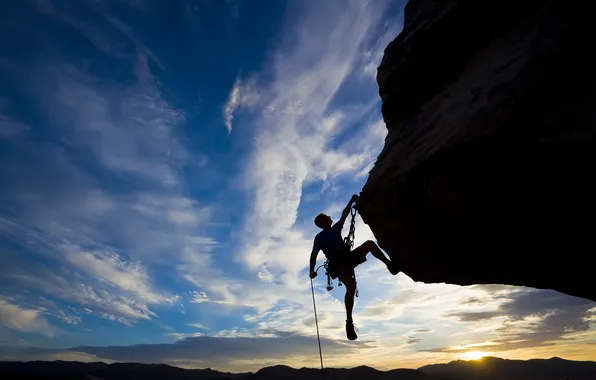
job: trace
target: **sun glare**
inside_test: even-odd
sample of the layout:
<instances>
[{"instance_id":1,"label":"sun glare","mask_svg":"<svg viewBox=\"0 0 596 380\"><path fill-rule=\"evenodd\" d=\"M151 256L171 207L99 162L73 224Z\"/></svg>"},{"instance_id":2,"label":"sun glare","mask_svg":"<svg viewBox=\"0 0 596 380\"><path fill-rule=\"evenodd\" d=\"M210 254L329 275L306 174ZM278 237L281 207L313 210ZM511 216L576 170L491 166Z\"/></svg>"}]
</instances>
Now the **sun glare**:
<instances>
[{"instance_id":1,"label":"sun glare","mask_svg":"<svg viewBox=\"0 0 596 380\"><path fill-rule=\"evenodd\" d=\"M468 352L462 353L460 356L465 360L477 360L482 358L488 355L488 353L479 351L470 351Z\"/></svg>"}]
</instances>

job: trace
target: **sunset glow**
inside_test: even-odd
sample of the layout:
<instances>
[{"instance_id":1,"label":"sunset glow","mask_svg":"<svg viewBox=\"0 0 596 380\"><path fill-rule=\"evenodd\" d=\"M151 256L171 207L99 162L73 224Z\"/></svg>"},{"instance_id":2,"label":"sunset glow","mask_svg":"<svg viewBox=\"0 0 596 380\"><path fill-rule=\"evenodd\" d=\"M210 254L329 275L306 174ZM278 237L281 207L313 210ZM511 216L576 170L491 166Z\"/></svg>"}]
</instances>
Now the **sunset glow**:
<instances>
[{"instance_id":1,"label":"sunset glow","mask_svg":"<svg viewBox=\"0 0 596 380\"><path fill-rule=\"evenodd\" d=\"M489 355L487 352L477 351L471 351L461 354L461 358L465 360L477 360Z\"/></svg>"}]
</instances>

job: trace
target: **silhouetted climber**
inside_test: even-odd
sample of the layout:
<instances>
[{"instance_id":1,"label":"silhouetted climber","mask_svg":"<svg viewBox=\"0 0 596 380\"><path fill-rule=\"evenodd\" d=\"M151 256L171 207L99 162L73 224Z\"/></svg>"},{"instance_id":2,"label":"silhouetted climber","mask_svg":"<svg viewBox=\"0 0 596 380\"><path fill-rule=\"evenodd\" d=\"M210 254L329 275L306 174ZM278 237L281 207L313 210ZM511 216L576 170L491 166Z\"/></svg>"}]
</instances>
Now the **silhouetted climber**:
<instances>
[{"instance_id":1,"label":"silhouetted climber","mask_svg":"<svg viewBox=\"0 0 596 380\"><path fill-rule=\"evenodd\" d=\"M358 339L354 327L352 313L356 291L356 279L354 269L360 264L366 261L366 255L370 253L385 264L391 274L395 275L399 273L397 266L385 256L375 242L369 240L353 250L350 250L350 245L346 244L342 238L341 233L346 219L350 213L353 204L357 202L358 196L354 194L343 211L338 222L334 224L330 217L322 213L315 218L314 223L323 230L315 236L310 260L310 279L314 278L318 275L315 270L316 258L321 249L329 262L328 273L333 279L338 278L345 285L346 291L344 299L347 317L346 322L346 333L349 340Z\"/></svg>"}]
</instances>

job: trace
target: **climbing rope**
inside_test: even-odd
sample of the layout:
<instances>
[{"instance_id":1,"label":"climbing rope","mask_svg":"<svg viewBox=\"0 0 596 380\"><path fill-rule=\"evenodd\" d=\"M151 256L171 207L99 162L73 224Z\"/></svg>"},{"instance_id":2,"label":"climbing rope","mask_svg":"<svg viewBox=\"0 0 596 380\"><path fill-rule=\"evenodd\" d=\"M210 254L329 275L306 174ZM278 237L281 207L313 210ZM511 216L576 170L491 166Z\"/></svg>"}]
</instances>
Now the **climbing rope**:
<instances>
[{"instance_id":1,"label":"climbing rope","mask_svg":"<svg viewBox=\"0 0 596 380\"><path fill-rule=\"evenodd\" d=\"M324 378L324 372L323 359L321 345L319 331L318 322L315 299L313 282L311 277L310 281L313 303L314 312L316 328L317 332L317 337L319 350L320 358L321 369L323 378Z\"/></svg>"}]
</instances>

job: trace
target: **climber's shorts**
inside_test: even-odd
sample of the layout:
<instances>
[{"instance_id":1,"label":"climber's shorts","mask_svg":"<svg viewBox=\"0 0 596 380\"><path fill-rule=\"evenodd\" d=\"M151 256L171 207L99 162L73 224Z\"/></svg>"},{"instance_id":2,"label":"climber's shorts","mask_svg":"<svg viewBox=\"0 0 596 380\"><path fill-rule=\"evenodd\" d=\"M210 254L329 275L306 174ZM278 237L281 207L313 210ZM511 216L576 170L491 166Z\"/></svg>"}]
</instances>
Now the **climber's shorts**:
<instances>
[{"instance_id":1,"label":"climber's shorts","mask_svg":"<svg viewBox=\"0 0 596 380\"><path fill-rule=\"evenodd\" d=\"M366 257L366 253L360 247L348 252L338 255L338 258L330 261L328 271L332 279L336 279L340 274L345 273L354 274L354 269L359 265L367 261Z\"/></svg>"}]
</instances>

